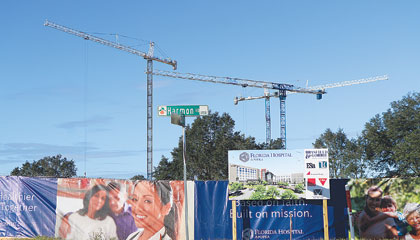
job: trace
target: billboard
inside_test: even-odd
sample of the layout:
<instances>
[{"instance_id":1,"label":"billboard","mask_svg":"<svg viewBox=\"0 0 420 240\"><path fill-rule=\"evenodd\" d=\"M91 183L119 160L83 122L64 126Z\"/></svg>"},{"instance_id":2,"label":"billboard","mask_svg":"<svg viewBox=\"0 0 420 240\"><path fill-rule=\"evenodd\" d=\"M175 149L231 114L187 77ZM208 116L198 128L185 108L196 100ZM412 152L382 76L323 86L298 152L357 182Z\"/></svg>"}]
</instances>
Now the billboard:
<instances>
[{"instance_id":1,"label":"billboard","mask_svg":"<svg viewBox=\"0 0 420 240\"><path fill-rule=\"evenodd\" d=\"M229 199L234 200L253 200L276 199L297 199L301 198L312 199L329 199L329 174L328 149L298 149L294 150L233 150L228 152L229 192Z\"/></svg>"}]
</instances>

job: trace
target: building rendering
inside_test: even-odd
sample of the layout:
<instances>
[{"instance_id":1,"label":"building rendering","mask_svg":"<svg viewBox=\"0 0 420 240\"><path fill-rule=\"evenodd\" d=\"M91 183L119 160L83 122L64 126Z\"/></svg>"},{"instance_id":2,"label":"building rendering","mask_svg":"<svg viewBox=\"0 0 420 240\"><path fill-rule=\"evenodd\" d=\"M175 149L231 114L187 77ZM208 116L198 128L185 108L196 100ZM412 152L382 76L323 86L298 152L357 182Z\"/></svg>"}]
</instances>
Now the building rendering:
<instances>
[{"instance_id":1,"label":"building rendering","mask_svg":"<svg viewBox=\"0 0 420 240\"><path fill-rule=\"evenodd\" d=\"M236 182L259 181L266 181L272 184L283 182L291 184L295 184L304 183L304 173L294 173L282 175L276 175L267 169L261 169L234 164L229 164L229 182Z\"/></svg>"}]
</instances>

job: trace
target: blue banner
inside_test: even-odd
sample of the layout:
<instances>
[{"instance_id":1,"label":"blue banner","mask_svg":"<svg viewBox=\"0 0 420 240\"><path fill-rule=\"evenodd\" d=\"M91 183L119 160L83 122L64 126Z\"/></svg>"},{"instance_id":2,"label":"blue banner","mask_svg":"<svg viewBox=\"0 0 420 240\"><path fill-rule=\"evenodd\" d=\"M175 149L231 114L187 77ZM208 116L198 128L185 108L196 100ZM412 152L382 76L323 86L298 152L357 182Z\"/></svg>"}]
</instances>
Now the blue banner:
<instances>
[{"instance_id":1,"label":"blue banner","mask_svg":"<svg viewBox=\"0 0 420 240\"><path fill-rule=\"evenodd\" d=\"M294 200L279 200L242 200L236 202L237 239L319 239L324 237L322 200L306 200L302 199ZM195 239L232 239L232 202L228 200L227 193L227 186L228 182L210 182L196 182L195 197ZM348 180L331 180L331 198L328 203L329 234L330 238L347 238L347 223L345 192L345 185Z\"/></svg>"},{"instance_id":2,"label":"blue banner","mask_svg":"<svg viewBox=\"0 0 420 240\"><path fill-rule=\"evenodd\" d=\"M24 237L47 236L54 236L54 229L56 217L55 212L56 206L57 178L36 178L7 176L5 177L0 177L0 237Z\"/></svg>"}]
</instances>

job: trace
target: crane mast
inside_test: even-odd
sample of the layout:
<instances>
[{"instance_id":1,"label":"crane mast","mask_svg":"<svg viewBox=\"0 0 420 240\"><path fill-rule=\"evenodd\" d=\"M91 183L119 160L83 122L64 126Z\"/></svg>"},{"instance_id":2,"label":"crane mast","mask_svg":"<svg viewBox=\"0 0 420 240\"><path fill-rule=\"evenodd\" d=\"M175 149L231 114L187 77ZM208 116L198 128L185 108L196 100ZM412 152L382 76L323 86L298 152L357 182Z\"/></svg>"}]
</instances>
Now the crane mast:
<instances>
[{"instance_id":1,"label":"crane mast","mask_svg":"<svg viewBox=\"0 0 420 240\"><path fill-rule=\"evenodd\" d=\"M278 91L271 94L265 90L263 96L249 97L234 97L234 104L237 105L239 101L243 101L261 99L265 98L265 106L266 128L266 141L268 144L271 140L271 128L270 105L270 97L280 97L280 109L284 108L280 112L280 118L281 134L286 132L285 125L286 127L285 120L285 100L287 95L293 94L298 92L287 92L287 94L283 96L279 95ZM333 83L322 85L307 87L305 89L312 90L320 90L324 92L326 88L327 89L341 87L354 85L367 83L384 80L388 80L388 76L386 74L381 76L377 76L373 77L341 82Z\"/></svg>"},{"instance_id":2,"label":"crane mast","mask_svg":"<svg viewBox=\"0 0 420 240\"><path fill-rule=\"evenodd\" d=\"M145 53L136 49L126 46L120 44L115 42L110 41L76 30L45 20L44 25L82 38L86 40L94 41L95 42L111 47L134 54L143 58L147 61L147 179L152 181L153 161L153 77L151 73L153 70L153 61L164 63L172 66L175 71L177 67L177 62L168 58L164 59L157 57L153 56L154 48L154 44L152 41L150 44L148 53Z\"/></svg>"},{"instance_id":3,"label":"crane mast","mask_svg":"<svg viewBox=\"0 0 420 240\"><path fill-rule=\"evenodd\" d=\"M316 90L304 88L297 87L293 86L295 85L280 83L252 80L239 78L211 76L198 74L173 72L171 71L156 70L151 73L154 75L183 79L200 81L233 85L245 87L253 87L267 89L273 89L278 91L278 96L280 100L280 119L281 125L280 134L280 138L283 144L283 148L286 148L286 116L285 109L286 92L304 93L316 95L319 100L323 96L321 95L327 93L323 90ZM267 122L266 126L266 130L271 128L271 122ZM269 109L269 99L266 103L266 109Z\"/></svg>"}]
</instances>

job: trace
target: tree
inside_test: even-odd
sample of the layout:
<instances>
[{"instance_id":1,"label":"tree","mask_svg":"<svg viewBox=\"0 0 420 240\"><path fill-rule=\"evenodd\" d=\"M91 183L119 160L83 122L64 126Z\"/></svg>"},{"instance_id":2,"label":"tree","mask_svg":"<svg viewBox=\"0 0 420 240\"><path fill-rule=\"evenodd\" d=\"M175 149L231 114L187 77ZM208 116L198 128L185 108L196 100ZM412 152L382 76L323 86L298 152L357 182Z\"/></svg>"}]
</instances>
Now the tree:
<instances>
[{"instance_id":1,"label":"tree","mask_svg":"<svg viewBox=\"0 0 420 240\"><path fill-rule=\"evenodd\" d=\"M174 180L178 179L178 180L183 178L183 162L177 161L169 161L168 157L162 156L161 160L158 165L154 170L153 175L153 177L157 180ZM172 153L173 156L175 150L175 148Z\"/></svg>"},{"instance_id":2,"label":"tree","mask_svg":"<svg viewBox=\"0 0 420 240\"><path fill-rule=\"evenodd\" d=\"M420 176L420 93L413 93L403 97L401 100L392 102L390 109L380 115L378 114L365 124L365 128L362 133L366 156L369 161L369 165L378 177L399 177Z\"/></svg>"},{"instance_id":3,"label":"tree","mask_svg":"<svg viewBox=\"0 0 420 240\"><path fill-rule=\"evenodd\" d=\"M244 184L242 183L236 182L234 182L230 184L229 187L230 191L233 192L244 189Z\"/></svg>"},{"instance_id":4,"label":"tree","mask_svg":"<svg viewBox=\"0 0 420 240\"><path fill-rule=\"evenodd\" d=\"M291 190L290 189L286 189L281 195L280 198L283 199L298 199L298 196L294 194L295 193Z\"/></svg>"},{"instance_id":5,"label":"tree","mask_svg":"<svg viewBox=\"0 0 420 240\"><path fill-rule=\"evenodd\" d=\"M298 193L303 193L305 189L305 188L303 184L299 184L295 186L295 192Z\"/></svg>"},{"instance_id":6,"label":"tree","mask_svg":"<svg viewBox=\"0 0 420 240\"><path fill-rule=\"evenodd\" d=\"M212 180L226 180L228 177L228 150L251 149L262 149L275 148L281 145L281 140L277 139L268 144L257 144L254 137L246 137L242 134L234 130L234 121L226 112L221 115L217 112L208 115L196 118L190 127L188 124L185 129L186 139L186 147L187 179ZM171 153L172 157L172 161L163 155L160 164L154 170L154 177L159 180L168 180L183 179L183 148L182 137L180 137L178 145Z\"/></svg>"},{"instance_id":7,"label":"tree","mask_svg":"<svg viewBox=\"0 0 420 240\"><path fill-rule=\"evenodd\" d=\"M140 174L136 175L129 179L133 181L140 180L145 180L147 179L143 176L145 175L141 175Z\"/></svg>"},{"instance_id":8,"label":"tree","mask_svg":"<svg viewBox=\"0 0 420 240\"><path fill-rule=\"evenodd\" d=\"M320 137L316 139L315 143L312 145L316 148L328 148L329 152L330 174L331 178L345 178L354 177L352 178L364 177L366 176L365 171L365 164L363 160L361 151L359 147L360 143L355 140L349 140L344 132L341 128L335 133L328 128Z\"/></svg>"},{"instance_id":9,"label":"tree","mask_svg":"<svg viewBox=\"0 0 420 240\"><path fill-rule=\"evenodd\" d=\"M60 154L58 155L45 157L37 161L30 163L27 160L20 168L18 167L14 168L11 173L12 176L38 176L55 177L68 178L76 176L77 169L73 160L67 160L67 158L63 158Z\"/></svg>"}]
</instances>

